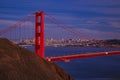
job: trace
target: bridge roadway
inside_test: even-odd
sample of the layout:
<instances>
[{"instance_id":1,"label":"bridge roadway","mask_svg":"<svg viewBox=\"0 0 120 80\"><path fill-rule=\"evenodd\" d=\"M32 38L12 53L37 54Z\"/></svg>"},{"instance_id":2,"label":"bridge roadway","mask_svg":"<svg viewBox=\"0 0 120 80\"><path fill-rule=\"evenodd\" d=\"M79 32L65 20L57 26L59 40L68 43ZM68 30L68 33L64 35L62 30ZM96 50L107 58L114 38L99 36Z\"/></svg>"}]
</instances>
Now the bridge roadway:
<instances>
[{"instance_id":1,"label":"bridge roadway","mask_svg":"<svg viewBox=\"0 0 120 80\"><path fill-rule=\"evenodd\" d=\"M120 51L112 51L108 52L99 52L91 53L77 54L73 55L59 56L55 57L45 58L49 61L53 61L51 62L60 61L69 62L71 60L83 58L95 57L104 56L115 55L120 54Z\"/></svg>"}]
</instances>

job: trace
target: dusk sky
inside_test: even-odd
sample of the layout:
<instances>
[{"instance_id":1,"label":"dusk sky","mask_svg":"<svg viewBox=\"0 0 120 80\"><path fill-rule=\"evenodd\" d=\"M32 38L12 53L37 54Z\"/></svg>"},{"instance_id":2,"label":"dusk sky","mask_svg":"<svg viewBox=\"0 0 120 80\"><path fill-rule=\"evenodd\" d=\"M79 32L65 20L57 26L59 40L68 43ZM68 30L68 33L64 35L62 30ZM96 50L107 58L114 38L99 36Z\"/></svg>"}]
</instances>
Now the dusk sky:
<instances>
[{"instance_id":1,"label":"dusk sky","mask_svg":"<svg viewBox=\"0 0 120 80\"><path fill-rule=\"evenodd\" d=\"M36 12L37 11L43 11L48 14L52 16L65 23L71 27L79 31L79 30L92 37L98 39L111 39L115 38L120 39L120 0L1 0L0 3L0 30L1 30L13 24L31 14Z\"/></svg>"}]
</instances>

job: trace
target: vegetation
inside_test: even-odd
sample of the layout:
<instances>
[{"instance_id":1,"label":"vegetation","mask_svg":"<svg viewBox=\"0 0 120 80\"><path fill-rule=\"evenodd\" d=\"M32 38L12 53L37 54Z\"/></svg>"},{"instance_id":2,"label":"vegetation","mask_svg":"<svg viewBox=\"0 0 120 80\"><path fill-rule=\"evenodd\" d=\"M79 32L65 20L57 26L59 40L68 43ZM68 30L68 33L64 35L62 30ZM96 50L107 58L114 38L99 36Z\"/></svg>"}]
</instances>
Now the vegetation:
<instances>
[{"instance_id":1,"label":"vegetation","mask_svg":"<svg viewBox=\"0 0 120 80\"><path fill-rule=\"evenodd\" d=\"M118 39L108 39L110 40L105 40L106 45L107 44L111 44L120 45L120 40Z\"/></svg>"},{"instance_id":2,"label":"vegetation","mask_svg":"<svg viewBox=\"0 0 120 80\"><path fill-rule=\"evenodd\" d=\"M6 39L0 39L0 80L73 80L73 78L62 69L56 65L41 58L40 58L37 56L32 52L26 49L20 47L14 44L8 40Z\"/></svg>"}]
</instances>

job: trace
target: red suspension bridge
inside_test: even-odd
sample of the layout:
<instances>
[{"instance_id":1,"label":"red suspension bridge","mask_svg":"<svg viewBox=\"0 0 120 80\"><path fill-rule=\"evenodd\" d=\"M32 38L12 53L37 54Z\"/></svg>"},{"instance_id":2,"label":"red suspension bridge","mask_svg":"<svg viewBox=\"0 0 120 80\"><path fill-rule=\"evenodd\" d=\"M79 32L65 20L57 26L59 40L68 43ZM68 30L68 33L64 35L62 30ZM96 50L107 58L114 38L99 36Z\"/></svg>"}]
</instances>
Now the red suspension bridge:
<instances>
[{"instance_id":1,"label":"red suspension bridge","mask_svg":"<svg viewBox=\"0 0 120 80\"><path fill-rule=\"evenodd\" d=\"M48 39L55 38L59 39L63 38L67 38L66 37L70 39L74 38L79 39L80 39L80 37L84 38L85 39L91 39L91 37L90 37L84 33L83 34L81 30L81 32L76 30L77 29L74 29L65 24L53 17L48 15L47 13L45 17L43 10L42 12L37 12L34 14L33 14L11 26L10 26L5 29L1 31L0 32L0 37L8 38L10 40L16 42L14 43L22 42L26 40L26 42L30 43L33 42L33 45L35 45L35 51L36 55L41 56L39 57L44 58L48 60L49 61L69 61L75 59L84 58L100 56L104 56L120 54L120 51L113 51L103 52L89 53L78 54L62 56L47 57L45 57L44 46L49 44L50 45L49 43L46 43L45 38L50 38ZM49 21L46 25L45 23L44 25L44 17L48 18L46 19L53 23L57 25L58 26L60 27L53 27L56 25L53 25L49 24ZM45 26L49 25L51 26L47 28L43 26L45 25ZM53 43L56 41L52 40L51 39L51 43ZM35 18L33 21L34 16ZM29 41L27 40L28 38L29 40ZM31 39L32 41L30 41ZM49 31L50 30L52 31ZM48 33L45 33L46 32Z\"/></svg>"}]
</instances>

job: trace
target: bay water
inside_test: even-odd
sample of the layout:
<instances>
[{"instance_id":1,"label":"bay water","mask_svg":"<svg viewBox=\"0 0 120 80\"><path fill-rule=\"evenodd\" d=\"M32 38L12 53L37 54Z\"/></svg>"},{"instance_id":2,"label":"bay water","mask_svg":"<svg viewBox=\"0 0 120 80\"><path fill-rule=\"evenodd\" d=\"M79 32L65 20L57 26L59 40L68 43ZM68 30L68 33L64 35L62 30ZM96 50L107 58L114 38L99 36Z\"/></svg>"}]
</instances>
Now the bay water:
<instances>
[{"instance_id":1,"label":"bay water","mask_svg":"<svg viewBox=\"0 0 120 80\"><path fill-rule=\"evenodd\" d=\"M88 58L84 58L73 60L69 62L65 63L67 62L55 62L57 65L61 67L67 72L76 80L120 80L120 55L112 55L110 56L94 57ZM120 52L120 48L111 48L101 47L103 48L97 47L45 47L45 55L46 57L57 56L63 55L78 54L84 53L84 54L92 52L100 52L113 51L117 51L119 50ZM33 51L35 49L31 46L27 47L28 49Z\"/></svg>"}]
</instances>

